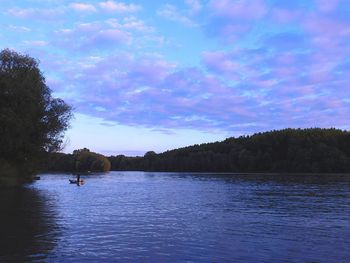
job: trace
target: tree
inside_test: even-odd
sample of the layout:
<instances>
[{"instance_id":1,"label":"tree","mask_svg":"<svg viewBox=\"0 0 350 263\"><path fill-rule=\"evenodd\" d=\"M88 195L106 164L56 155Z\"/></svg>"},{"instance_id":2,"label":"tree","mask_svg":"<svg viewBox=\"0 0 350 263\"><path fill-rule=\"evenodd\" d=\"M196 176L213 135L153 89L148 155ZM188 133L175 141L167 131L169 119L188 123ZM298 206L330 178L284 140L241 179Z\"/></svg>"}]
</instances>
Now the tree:
<instances>
[{"instance_id":1,"label":"tree","mask_svg":"<svg viewBox=\"0 0 350 263\"><path fill-rule=\"evenodd\" d=\"M111 164L109 160L104 156L100 154L92 152L91 153L89 149L85 148L84 149L74 150L73 155L73 156L75 163L74 172L86 172L90 171L97 172L107 172L111 169Z\"/></svg>"},{"instance_id":2,"label":"tree","mask_svg":"<svg viewBox=\"0 0 350 263\"><path fill-rule=\"evenodd\" d=\"M0 183L6 181L12 184L27 180L38 170L40 161L46 152L52 152L60 150L63 140L63 133L69 126L69 120L72 118L71 107L62 100L51 96L51 91L46 84L45 79L39 68L39 62L30 56L17 53L17 52L6 49L0 52L0 170ZM1 167L8 167L7 172L2 172Z\"/></svg>"}]
</instances>

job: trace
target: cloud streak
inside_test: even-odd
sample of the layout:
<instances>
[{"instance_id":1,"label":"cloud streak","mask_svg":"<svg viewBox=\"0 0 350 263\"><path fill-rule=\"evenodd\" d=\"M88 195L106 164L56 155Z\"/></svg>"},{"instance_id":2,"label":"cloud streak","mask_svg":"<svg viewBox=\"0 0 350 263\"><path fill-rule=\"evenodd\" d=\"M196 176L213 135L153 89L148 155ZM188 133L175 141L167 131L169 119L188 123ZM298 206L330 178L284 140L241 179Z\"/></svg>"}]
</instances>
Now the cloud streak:
<instances>
[{"instance_id":1,"label":"cloud streak","mask_svg":"<svg viewBox=\"0 0 350 263\"><path fill-rule=\"evenodd\" d=\"M46 8L48 9L42 8L11 8L6 11L6 15L7 14L11 16L23 19L45 20L47 20L51 21L64 14L64 9L62 8Z\"/></svg>"},{"instance_id":2,"label":"cloud streak","mask_svg":"<svg viewBox=\"0 0 350 263\"><path fill-rule=\"evenodd\" d=\"M196 24L195 22L191 20L190 16L183 11L177 10L179 9L175 6L170 4L167 4L157 11L157 15L158 15L168 20L172 21L177 22L186 26L194 27ZM193 11L199 10L198 7L194 6L194 3L190 2L191 6L191 8L190 12L195 12Z\"/></svg>"},{"instance_id":3,"label":"cloud streak","mask_svg":"<svg viewBox=\"0 0 350 263\"><path fill-rule=\"evenodd\" d=\"M99 3L100 8L107 12L126 13L132 13L140 11L143 8L139 5L135 4L131 3L132 4L127 4L122 2L108 1L104 2Z\"/></svg>"},{"instance_id":4,"label":"cloud streak","mask_svg":"<svg viewBox=\"0 0 350 263\"><path fill-rule=\"evenodd\" d=\"M94 7L95 6L91 4L79 3L74 3L70 4L70 6L74 11L81 12L93 13L97 11L98 10Z\"/></svg>"}]
</instances>

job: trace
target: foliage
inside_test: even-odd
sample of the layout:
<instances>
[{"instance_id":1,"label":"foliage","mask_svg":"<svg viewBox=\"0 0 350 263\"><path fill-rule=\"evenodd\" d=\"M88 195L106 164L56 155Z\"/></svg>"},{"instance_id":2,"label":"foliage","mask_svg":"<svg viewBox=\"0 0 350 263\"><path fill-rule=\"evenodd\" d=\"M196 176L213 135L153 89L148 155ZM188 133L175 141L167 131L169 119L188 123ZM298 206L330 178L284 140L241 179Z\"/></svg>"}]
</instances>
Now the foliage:
<instances>
[{"instance_id":1,"label":"foliage","mask_svg":"<svg viewBox=\"0 0 350 263\"><path fill-rule=\"evenodd\" d=\"M39 68L38 61L26 55L23 55L7 49L0 52L0 155L1 163L6 163L6 165L0 166L0 177L6 175L2 172L4 167L15 177L20 175L20 180L28 178L37 171L44 153L48 151L50 152L59 150L62 144L63 137L63 133L68 127L71 116L71 107L62 100L51 97L51 91L45 83L45 79Z\"/></svg>"},{"instance_id":2,"label":"foliage","mask_svg":"<svg viewBox=\"0 0 350 263\"><path fill-rule=\"evenodd\" d=\"M111 168L111 164L109 160L104 156L100 154L92 152L88 149L84 148L84 149L75 150L72 154L57 153L53 153L49 154L47 165L47 170L52 171L75 172L108 172Z\"/></svg>"},{"instance_id":3,"label":"foliage","mask_svg":"<svg viewBox=\"0 0 350 263\"><path fill-rule=\"evenodd\" d=\"M199 145L195 145L158 154L150 153L146 153L144 157L128 157L121 155L108 157L111 162L112 170L130 170L182 172L186 171L199 172L253 172L328 173L350 172L350 132L336 129L327 129L313 128L311 129L287 129L262 133L258 133L251 136L242 136L238 138L229 138L221 142L208 143Z\"/></svg>"}]
</instances>

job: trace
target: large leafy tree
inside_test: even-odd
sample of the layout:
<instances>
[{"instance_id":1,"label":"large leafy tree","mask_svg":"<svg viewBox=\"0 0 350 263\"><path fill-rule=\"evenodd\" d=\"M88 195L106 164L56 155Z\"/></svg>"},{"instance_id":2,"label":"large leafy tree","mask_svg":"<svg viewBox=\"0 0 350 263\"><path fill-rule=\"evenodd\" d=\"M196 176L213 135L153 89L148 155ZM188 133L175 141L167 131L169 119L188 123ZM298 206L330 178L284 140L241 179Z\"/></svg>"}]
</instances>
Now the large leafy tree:
<instances>
[{"instance_id":1,"label":"large leafy tree","mask_svg":"<svg viewBox=\"0 0 350 263\"><path fill-rule=\"evenodd\" d=\"M111 168L111 164L109 160L104 156L100 154L93 152L86 148L82 148L84 149L74 150L72 154L57 153L53 153L49 154L49 158L47 160L46 169L50 171L54 171L80 173L85 173L90 171L93 172L108 172Z\"/></svg>"},{"instance_id":2,"label":"large leafy tree","mask_svg":"<svg viewBox=\"0 0 350 263\"><path fill-rule=\"evenodd\" d=\"M62 100L51 97L51 91L46 84L44 76L40 70L38 61L27 55L25 55L6 49L0 52L0 181L2 176L9 176L25 178L35 173L38 168L39 161L45 152L50 152L59 150L63 141L63 132L69 127L69 121L72 116L71 107Z\"/></svg>"}]
</instances>

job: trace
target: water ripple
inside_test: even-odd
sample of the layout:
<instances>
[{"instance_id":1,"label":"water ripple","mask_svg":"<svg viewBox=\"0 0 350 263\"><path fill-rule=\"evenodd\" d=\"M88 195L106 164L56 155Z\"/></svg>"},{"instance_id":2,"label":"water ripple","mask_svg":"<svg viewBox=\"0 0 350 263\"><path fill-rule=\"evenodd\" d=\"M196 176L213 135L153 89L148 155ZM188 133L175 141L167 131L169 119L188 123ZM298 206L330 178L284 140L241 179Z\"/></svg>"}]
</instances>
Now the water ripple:
<instances>
[{"instance_id":1,"label":"water ripple","mask_svg":"<svg viewBox=\"0 0 350 263\"><path fill-rule=\"evenodd\" d=\"M32 202L41 208L39 214L26 214L27 218L31 218L36 222L45 222L45 231L33 232L32 237L36 244L51 244L46 248L36 245L15 252L32 261L77 262L232 262L348 262L350 258L350 178L345 176L319 179L311 177L304 179L299 176L286 178L258 175L229 175L125 172L113 172L107 175L92 175L86 178L86 184L79 187L68 183L69 175L60 174L50 175L41 175L42 179L27 189L41 194ZM28 203L22 209L32 211L33 204ZM16 232L14 238L20 239L24 238L21 233Z\"/></svg>"}]
</instances>

